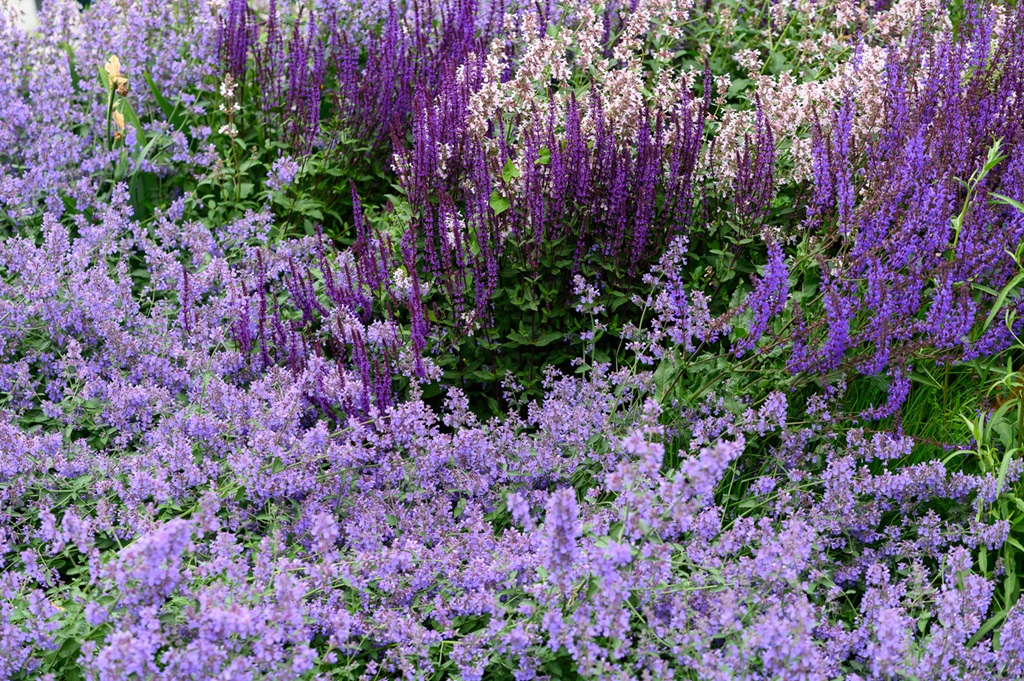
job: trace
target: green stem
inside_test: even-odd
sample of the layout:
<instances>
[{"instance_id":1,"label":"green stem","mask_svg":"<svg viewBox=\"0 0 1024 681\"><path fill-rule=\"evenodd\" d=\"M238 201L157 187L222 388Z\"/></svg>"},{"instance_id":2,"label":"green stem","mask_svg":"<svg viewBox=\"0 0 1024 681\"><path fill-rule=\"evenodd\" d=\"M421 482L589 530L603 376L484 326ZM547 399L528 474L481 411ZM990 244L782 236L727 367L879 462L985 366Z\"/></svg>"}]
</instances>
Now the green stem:
<instances>
[{"instance_id":1,"label":"green stem","mask_svg":"<svg viewBox=\"0 0 1024 681\"><path fill-rule=\"evenodd\" d=\"M106 120L106 139L105 137L106 147L108 152L112 150L111 128L114 99L114 90L112 86L108 92L108 98Z\"/></svg>"}]
</instances>

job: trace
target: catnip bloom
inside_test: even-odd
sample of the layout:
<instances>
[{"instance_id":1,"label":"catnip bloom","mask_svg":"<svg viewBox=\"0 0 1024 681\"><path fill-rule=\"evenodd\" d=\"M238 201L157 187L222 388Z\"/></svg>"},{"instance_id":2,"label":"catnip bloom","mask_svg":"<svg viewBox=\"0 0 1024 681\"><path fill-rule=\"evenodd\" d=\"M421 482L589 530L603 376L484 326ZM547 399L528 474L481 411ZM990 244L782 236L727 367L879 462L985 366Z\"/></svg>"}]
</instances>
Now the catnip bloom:
<instances>
[{"instance_id":1,"label":"catnip bloom","mask_svg":"<svg viewBox=\"0 0 1024 681\"><path fill-rule=\"evenodd\" d=\"M272 166L267 181L267 186L274 191L282 191L293 182L299 171L300 167L299 163L291 157L286 156L276 159Z\"/></svg>"},{"instance_id":2,"label":"catnip bloom","mask_svg":"<svg viewBox=\"0 0 1024 681\"><path fill-rule=\"evenodd\" d=\"M574 489L563 489L551 495L546 507L545 521L542 530L543 540L542 557L543 565L552 576L556 584L564 591L572 578L579 552L578 540L582 532L576 495ZM521 517L524 511L519 502L513 507L510 499L510 506L523 522L528 522Z\"/></svg>"}]
</instances>

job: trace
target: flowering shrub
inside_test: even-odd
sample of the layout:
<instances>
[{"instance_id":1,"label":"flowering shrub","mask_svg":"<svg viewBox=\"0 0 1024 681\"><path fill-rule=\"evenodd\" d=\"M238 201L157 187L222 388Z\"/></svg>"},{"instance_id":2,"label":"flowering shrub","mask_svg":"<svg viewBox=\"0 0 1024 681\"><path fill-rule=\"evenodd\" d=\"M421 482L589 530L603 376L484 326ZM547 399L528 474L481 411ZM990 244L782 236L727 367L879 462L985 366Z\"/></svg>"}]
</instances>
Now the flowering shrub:
<instances>
[{"instance_id":1,"label":"flowering shrub","mask_svg":"<svg viewBox=\"0 0 1024 681\"><path fill-rule=\"evenodd\" d=\"M52 0L33 31L0 14L0 121L0 678L181 679L649 679L994 679L1024 676L1024 613L1018 576L1024 567L1024 402L1020 379L1024 132L1024 21L1015 2L774 3L591 2L262 2L74 3ZM942 442L919 436L918 406L965 423ZM951 373L971 387L947 410Z\"/></svg>"}]
</instances>

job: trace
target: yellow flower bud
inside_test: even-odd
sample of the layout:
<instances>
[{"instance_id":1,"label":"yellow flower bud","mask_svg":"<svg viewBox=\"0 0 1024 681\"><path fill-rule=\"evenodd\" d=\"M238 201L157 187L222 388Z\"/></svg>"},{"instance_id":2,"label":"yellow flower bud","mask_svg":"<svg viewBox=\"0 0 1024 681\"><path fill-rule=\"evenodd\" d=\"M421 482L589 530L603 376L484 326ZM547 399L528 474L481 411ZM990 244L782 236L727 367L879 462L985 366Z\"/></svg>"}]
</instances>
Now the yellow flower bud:
<instances>
[{"instance_id":1,"label":"yellow flower bud","mask_svg":"<svg viewBox=\"0 0 1024 681\"><path fill-rule=\"evenodd\" d=\"M109 78L111 89L119 89L127 84L127 78L121 75L121 64L118 56L111 56L103 67Z\"/></svg>"},{"instance_id":2,"label":"yellow flower bud","mask_svg":"<svg viewBox=\"0 0 1024 681\"><path fill-rule=\"evenodd\" d=\"M111 56L105 64L104 68L109 77L111 82L120 76L120 62L118 56Z\"/></svg>"}]
</instances>

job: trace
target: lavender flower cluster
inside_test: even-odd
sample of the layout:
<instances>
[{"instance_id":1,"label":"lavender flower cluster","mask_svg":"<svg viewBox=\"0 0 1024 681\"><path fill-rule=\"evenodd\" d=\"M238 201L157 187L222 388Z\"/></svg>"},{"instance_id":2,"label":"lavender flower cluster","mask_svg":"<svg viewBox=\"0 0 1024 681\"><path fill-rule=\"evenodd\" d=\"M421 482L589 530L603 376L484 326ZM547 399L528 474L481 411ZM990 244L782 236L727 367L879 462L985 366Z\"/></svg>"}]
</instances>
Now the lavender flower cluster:
<instances>
[{"instance_id":1,"label":"lavender flower cluster","mask_svg":"<svg viewBox=\"0 0 1024 681\"><path fill-rule=\"evenodd\" d=\"M1019 602L1020 524L1006 519L1024 477L1019 448L1003 445L998 469L921 455L914 437L883 421L907 401L912 363L1000 359L1018 334L1024 202L1024 17L1014 3L900 1L864 8L800 3L635 1L441 2L135 2L51 0L33 32L0 18L0 268L0 679L709 679L1008 679L1024 677L1024 602ZM493 326L504 280L547 268L574 282L561 293L594 323L581 358L543 369L539 400L507 374L499 400L446 379L441 366L453 348L445 320ZM786 36L817 35L854 24L863 31L834 69L806 124L783 120L768 83L743 102L703 36L744 35L803 66L819 59ZM359 140L397 193L375 206L377 187L337 159L349 139ZM885 404L848 414L847 383L881 374L889 377ZM862 89L880 45L885 48L882 106ZM308 203L304 175L332 177L324 204ZM610 362L598 359L598 331L622 339ZM324 233L336 204L345 206L345 234ZM754 51L733 56L753 72L772 68ZM608 286L624 287L626 305L604 304ZM502 405L501 417L484 418L483 399ZM297 236L294 215L320 216Z\"/></svg>"},{"instance_id":2,"label":"lavender flower cluster","mask_svg":"<svg viewBox=\"0 0 1024 681\"><path fill-rule=\"evenodd\" d=\"M1009 528L934 513L938 500L971 515L972 503L995 500L996 477L955 473L937 462L905 467L876 466L905 455L912 444L899 436L841 432L824 421L810 427L790 426L784 395L734 417L715 398L683 417L693 437L674 465L666 466L667 434L648 374L602 369L585 379L548 375L546 400L502 421L478 421L462 392L452 387L439 409L415 397L392 402L367 375L367 356L418 379L411 339L395 339L385 322L363 322L359 306L347 307L349 272L374 273L351 253L327 259L316 241L257 248L236 264L219 255L224 240L164 216L152 237L125 210L123 195L72 235L54 219L45 220L39 245L17 237L3 244L4 290L3 542L7 562L2 667L6 676L48 669L50 651L77 645L76 664L95 678L297 677L327 669L422 678L438 670L438 650L455 676L478 679L492 664L512 663L518 679L543 677L545 656L563 650L583 676L669 675L688 668L709 679L752 673L826 679L864 669L864 678L898 672L934 679L950 673L999 674L1019 667L1024 609L1011 610L998 647L967 644L986 618L994 585L971 571L973 547L999 548ZM763 515L727 514L715 492L753 439L778 434L773 465L748 491L765 499ZM298 263L319 263L321 277L342 293L304 299L311 271ZM326 317L318 351L299 332L305 315ZM137 288L126 254L144 251L151 285ZM859 607L848 613L850 593L861 593ZM1015 461L1007 478L1016 481L1023 469ZM89 421L92 436L74 436ZM317 309L340 299L329 315ZM406 349L388 356L390 342Z\"/></svg>"}]
</instances>

